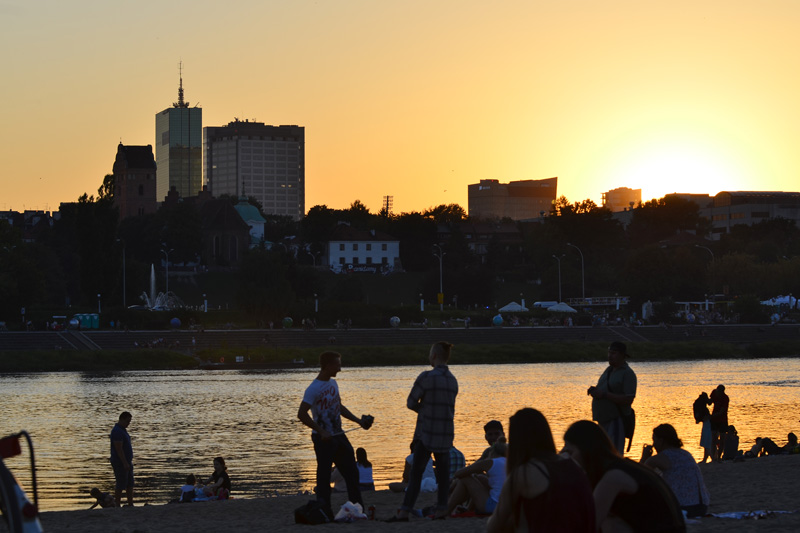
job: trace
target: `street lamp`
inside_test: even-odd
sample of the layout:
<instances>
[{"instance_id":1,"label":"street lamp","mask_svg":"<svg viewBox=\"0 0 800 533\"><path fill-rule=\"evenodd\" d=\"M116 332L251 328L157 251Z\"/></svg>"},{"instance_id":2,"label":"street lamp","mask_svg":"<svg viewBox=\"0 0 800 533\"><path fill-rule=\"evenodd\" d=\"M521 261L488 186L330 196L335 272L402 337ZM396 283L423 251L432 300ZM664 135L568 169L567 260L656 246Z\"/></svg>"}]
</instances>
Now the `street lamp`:
<instances>
[{"instance_id":1,"label":"street lamp","mask_svg":"<svg viewBox=\"0 0 800 533\"><path fill-rule=\"evenodd\" d=\"M318 313L318 297L317 293L314 293L314 310L315 314Z\"/></svg>"},{"instance_id":2,"label":"street lamp","mask_svg":"<svg viewBox=\"0 0 800 533\"><path fill-rule=\"evenodd\" d=\"M439 293L438 297L440 305L440 312L443 312L443 272L442 265L443 255L445 255L441 248L438 244L434 244L434 247L438 249L438 254L435 251L433 255L437 257L439 261L439 272L440 276Z\"/></svg>"},{"instance_id":3,"label":"street lamp","mask_svg":"<svg viewBox=\"0 0 800 533\"><path fill-rule=\"evenodd\" d=\"M165 296L168 295L169 291L169 254L175 250L173 249L169 249L168 251L164 249L161 249L161 252L165 255L166 259L166 285ZM165 243L164 246L166 246Z\"/></svg>"},{"instance_id":4,"label":"street lamp","mask_svg":"<svg viewBox=\"0 0 800 533\"><path fill-rule=\"evenodd\" d=\"M581 266L582 288L582 299L585 304L585 278L584 261L584 257L579 247L571 243L567 243L567 246L573 247L577 249L581 257Z\"/></svg>"},{"instance_id":5,"label":"street lamp","mask_svg":"<svg viewBox=\"0 0 800 533\"><path fill-rule=\"evenodd\" d=\"M207 313L208 306L207 305L207 298L205 293L203 293L204 309L204 313Z\"/></svg>"},{"instance_id":6,"label":"street lamp","mask_svg":"<svg viewBox=\"0 0 800 533\"><path fill-rule=\"evenodd\" d=\"M561 281L561 264L560 262L564 255L563 253L561 256L552 255L553 258L557 260L558 264L558 292L559 296L558 298L560 304L562 300Z\"/></svg>"},{"instance_id":7,"label":"street lamp","mask_svg":"<svg viewBox=\"0 0 800 533\"><path fill-rule=\"evenodd\" d=\"M101 294L99 293L97 294L98 304L98 315L101 314Z\"/></svg>"},{"instance_id":8,"label":"street lamp","mask_svg":"<svg viewBox=\"0 0 800 533\"><path fill-rule=\"evenodd\" d=\"M123 309L127 309L126 300L126 242L122 239L116 239L117 242L122 242L123 246L122 259L123 265L122 263L123 269Z\"/></svg>"}]
</instances>

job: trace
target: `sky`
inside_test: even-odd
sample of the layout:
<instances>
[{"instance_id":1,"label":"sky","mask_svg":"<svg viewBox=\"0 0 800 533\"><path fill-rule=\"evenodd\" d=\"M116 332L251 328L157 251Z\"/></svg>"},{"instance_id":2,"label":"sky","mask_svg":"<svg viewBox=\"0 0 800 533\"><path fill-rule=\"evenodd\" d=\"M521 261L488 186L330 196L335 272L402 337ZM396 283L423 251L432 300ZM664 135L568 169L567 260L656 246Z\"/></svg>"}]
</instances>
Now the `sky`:
<instances>
[{"instance_id":1,"label":"sky","mask_svg":"<svg viewBox=\"0 0 800 533\"><path fill-rule=\"evenodd\" d=\"M393 196L393 213L419 211L448 202L468 207L467 186L482 179L509 181L558 177L558 193L573 201L591 199L600 204L602 192L619 187L641 188L643 201L673 192L715 194L722 190L800 190L800 62L800 2L793 0L673 0L669 2L633 0L483 1L463 0L252 0L214 1L0 0L0 110L0 210L58 209L59 203L97 192L104 176L111 172L118 144L154 145L156 114L176 102L180 62L186 101L202 106L204 126L223 126L235 118L306 127L306 208L321 204L342 209L357 199L378 213L384 196Z\"/></svg>"}]
</instances>

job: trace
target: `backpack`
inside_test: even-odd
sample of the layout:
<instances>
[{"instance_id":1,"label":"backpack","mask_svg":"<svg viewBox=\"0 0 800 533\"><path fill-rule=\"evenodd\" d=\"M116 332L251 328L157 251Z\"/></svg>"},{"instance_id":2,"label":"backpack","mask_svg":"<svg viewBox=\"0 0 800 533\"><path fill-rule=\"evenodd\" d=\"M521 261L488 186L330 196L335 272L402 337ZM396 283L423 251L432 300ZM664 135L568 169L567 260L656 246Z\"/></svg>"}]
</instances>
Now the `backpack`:
<instances>
[{"instance_id":1,"label":"backpack","mask_svg":"<svg viewBox=\"0 0 800 533\"><path fill-rule=\"evenodd\" d=\"M328 507L313 499L306 504L294 510L295 523L300 524L316 525L331 522L333 517L330 507Z\"/></svg>"},{"instance_id":2,"label":"backpack","mask_svg":"<svg viewBox=\"0 0 800 533\"><path fill-rule=\"evenodd\" d=\"M180 503L191 503L196 496L194 489L190 491L186 491L181 494Z\"/></svg>"}]
</instances>

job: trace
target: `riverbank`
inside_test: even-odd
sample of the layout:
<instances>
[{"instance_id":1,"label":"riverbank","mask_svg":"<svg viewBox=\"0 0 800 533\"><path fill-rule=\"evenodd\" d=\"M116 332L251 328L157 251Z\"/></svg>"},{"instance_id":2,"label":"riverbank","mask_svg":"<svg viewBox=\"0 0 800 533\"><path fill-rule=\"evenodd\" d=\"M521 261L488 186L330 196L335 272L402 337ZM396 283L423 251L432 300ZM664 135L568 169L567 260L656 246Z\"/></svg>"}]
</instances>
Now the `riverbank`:
<instances>
[{"instance_id":1,"label":"riverbank","mask_svg":"<svg viewBox=\"0 0 800 533\"><path fill-rule=\"evenodd\" d=\"M293 510L309 500L309 496L284 496L264 499L236 499L224 502L166 505L153 505L131 508L104 509L42 513L43 529L49 533L158 533L182 530L207 529L226 532L268 529L277 532L298 530L293 518ZM739 463L704 464L700 466L712 499L710 512L714 514L763 510L772 511L795 511L799 508L793 488L800 455L764 457ZM318 530L340 530L344 527L362 532L431 531L443 533L468 533L485 531L486 518L452 518L443 521L415 520L411 524L362 521L348 526L333 524L318 526ZM740 531L794 532L800 530L800 513L794 512L790 514L774 514L760 520L706 517L689 525L688 531L694 533L719 533L733 529ZM366 505L376 505L378 519L387 519L401 503L402 497L387 490L364 494ZM436 495L423 493L417 503L421 507L433 503ZM334 494L334 505L341 505L345 498L342 494Z\"/></svg>"},{"instance_id":2,"label":"riverbank","mask_svg":"<svg viewBox=\"0 0 800 533\"><path fill-rule=\"evenodd\" d=\"M405 344L379 345L331 345L327 347L223 347L198 349L191 353L175 350L140 348L133 350L66 350L0 351L0 373L25 372L157 370L208 368L216 367L241 370L315 367L320 353L328 348L343 353L345 367L415 365L425 361L429 344ZM463 343L455 345L452 364L503 364L581 362L604 360L608 342L569 340L560 342L531 342L484 344ZM769 357L797 357L800 353L800 340L765 341L743 345L718 341L691 340L672 342L628 342L628 351L635 361L663 361L713 359L739 359ZM447 330L443 330L439 336L446 341L449 337ZM241 361L241 367L237 367L237 360Z\"/></svg>"}]
</instances>

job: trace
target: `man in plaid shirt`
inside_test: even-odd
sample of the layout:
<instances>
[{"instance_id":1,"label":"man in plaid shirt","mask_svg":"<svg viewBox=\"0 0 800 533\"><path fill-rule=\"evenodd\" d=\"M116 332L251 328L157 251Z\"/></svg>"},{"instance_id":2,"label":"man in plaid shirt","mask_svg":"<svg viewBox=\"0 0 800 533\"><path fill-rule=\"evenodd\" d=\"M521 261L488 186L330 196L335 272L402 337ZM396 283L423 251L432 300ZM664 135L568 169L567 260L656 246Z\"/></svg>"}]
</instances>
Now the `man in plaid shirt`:
<instances>
[{"instance_id":1,"label":"man in plaid shirt","mask_svg":"<svg viewBox=\"0 0 800 533\"><path fill-rule=\"evenodd\" d=\"M419 494L422 475L432 453L435 460L435 472L438 488L438 506L435 518L442 518L446 515L449 485L450 450L453 444L454 434L454 418L455 402L458 391L458 382L449 370L447 364L449 360L452 344L445 342L437 342L430 348L429 361L433 369L421 373L417 378L407 399L407 407L418 413L414 437L416 442L411 473L403 504L397 514L389 521L407 521L410 512Z\"/></svg>"}]
</instances>

